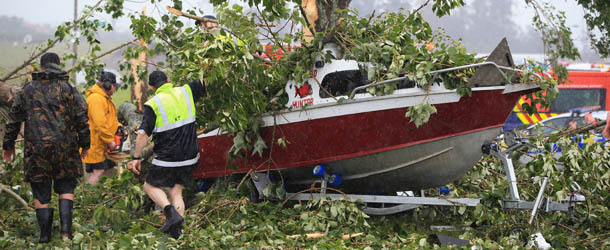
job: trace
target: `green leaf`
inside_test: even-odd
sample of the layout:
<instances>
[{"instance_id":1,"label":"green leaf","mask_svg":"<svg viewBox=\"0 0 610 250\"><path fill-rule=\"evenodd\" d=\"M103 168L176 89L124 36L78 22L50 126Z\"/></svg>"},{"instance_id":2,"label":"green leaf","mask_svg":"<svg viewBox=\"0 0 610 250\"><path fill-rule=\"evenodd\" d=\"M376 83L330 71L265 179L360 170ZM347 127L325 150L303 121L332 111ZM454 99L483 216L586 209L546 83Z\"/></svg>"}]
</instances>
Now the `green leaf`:
<instances>
[{"instance_id":1,"label":"green leaf","mask_svg":"<svg viewBox=\"0 0 610 250\"><path fill-rule=\"evenodd\" d=\"M461 216L462 215L465 213L466 209L466 207L464 206L460 206L458 210L458 212Z\"/></svg>"},{"instance_id":2,"label":"green leaf","mask_svg":"<svg viewBox=\"0 0 610 250\"><path fill-rule=\"evenodd\" d=\"M78 244L83 240L84 236L82 233L81 233L78 232L73 235L73 239L72 240L74 244Z\"/></svg>"},{"instance_id":3,"label":"green leaf","mask_svg":"<svg viewBox=\"0 0 610 250\"><path fill-rule=\"evenodd\" d=\"M254 151L253 149L252 155L257 154L261 157L262 157L263 152L267 147L267 146L263 139L259 136L254 144Z\"/></svg>"},{"instance_id":4,"label":"green leaf","mask_svg":"<svg viewBox=\"0 0 610 250\"><path fill-rule=\"evenodd\" d=\"M424 124L428 122L431 115L437 112L436 108L433 106L429 104L424 103L420 103L415 106L411 107L409 107L407 112L405 113L405 117L410 118L411 122L415 123L416 127L419 127Z\"/></svg>"}]
</instances>

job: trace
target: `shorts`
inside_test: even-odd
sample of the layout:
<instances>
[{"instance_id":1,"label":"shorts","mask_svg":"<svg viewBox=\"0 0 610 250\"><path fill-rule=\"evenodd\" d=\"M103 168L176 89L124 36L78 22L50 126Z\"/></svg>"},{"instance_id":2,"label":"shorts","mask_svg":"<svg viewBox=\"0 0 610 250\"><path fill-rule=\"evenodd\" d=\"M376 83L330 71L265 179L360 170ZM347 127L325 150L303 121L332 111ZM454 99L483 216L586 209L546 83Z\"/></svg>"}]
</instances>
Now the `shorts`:
<instances>
[{"instance_id":1,"label":"shorts","mask_svg":"<svg viewBox=\"0 0 610 250\"><path fill-rule=\"evenodd\" d=\"M86 163L86 172L88 173L92 173L94 169L95 170L106 170L114 168L117 165L112 161L107 159L105 161L97 163Z\"/></svg>"},{"instance_id":2,"label":"shorts","mask_svg":"<svg viewBox=\"0 0 610 250\"><path fill-rule=\"evenodd\" d=\"M193 170L200 164L196 162L196 164L188 166L180 167L162 167L154 165L150 165L146 179L146 183L156 187L167 187L172 188L175 184L179 184L185 186L189 185L193 182L192 176Z\"/></svg>"},{"instance_id":3,"label":"shorts","mask_svg":"<svg viewBox=\"0 0 610 250\"><path fill-rule=\"evenodd\" d=\"M77 182L76 178L66 178L62 179L56 179L58 180L48 179L41 182L30 182L31 187L34 198L42 204L48 204L51 199L51 185L53 185L53 190L58 194L67 194L65 193L73 194L76 186Z\"/></svg>"}]
</instances>

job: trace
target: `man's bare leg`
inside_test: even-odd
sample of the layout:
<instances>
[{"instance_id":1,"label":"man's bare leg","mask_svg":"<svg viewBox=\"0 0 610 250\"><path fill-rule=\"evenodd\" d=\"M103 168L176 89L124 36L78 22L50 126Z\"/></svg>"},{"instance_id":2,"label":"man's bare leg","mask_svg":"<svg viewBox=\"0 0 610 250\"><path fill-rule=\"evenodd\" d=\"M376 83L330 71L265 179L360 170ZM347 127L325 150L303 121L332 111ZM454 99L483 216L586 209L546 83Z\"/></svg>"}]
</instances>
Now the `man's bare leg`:
<instances>
[{"instance_id":1,"label":"man's bare leg","mask_svg":"<svg viewBox=\"0 0 610 250\"><path fill-rule=\"evenodd\" d=\"M182 192L184 188L183 185L176 184L171 188L169 190L169 197L173 206L175 210L173 217L173 220L181 220L178 223L173 225L169 230L170 235L174 238L178 239L182 233L182 223L184 215L185 209L184 200L183 202Z\"/></svg>"},{"instance_id":2,"label":"man's bare leg","mask_svg":"<svg viewBox=\"0 0 610 250\"><path fill-rule=\"evenodd\" d=\"M185 206L182 194L184 188L183 185L177 184L175 184L174 187L170 188L169 191L169 198L172 204L180 215L184 217Z\"/></svg>"},{"instance_id":3,"label":"man's bare leg","mask_svg":"<svg viewBox=\"0 0 610 250\"><path fill-rule=\"evenodd\" d=\"M41 204L39 200L35 199L34 202L35 209L44 208L49 208L49 203L43 204Z\"/></svg>"},{"instance_id":4,"label":"man's bare leg","mask_svg":"<svg viewBox=\"0 0 610 250\"><path fill-rule=\"evenodd\" d=\"M161 188L153 186L145 182L143 186L143 188L146 193L153 201L158 206L163 209L164 208L168 205L170 205L170 203L165 193Z\"/></svg>"},{"instance_id":5,"label":"man's bare leg","mask_svg":"<svg viewBox=\"0 0 610 250\"><path fill-rule=\"evenodd\" d=\"M101 176L105 171L106 170L100 169L94 169L90 176L89 176L88 180L88 184L92 185L96 185L98 182Z\"/></svg>"},{"instance_id":6,"label":"man's bare leg","mask_svg":"<svg viewBox=\"0 0 610 250\"><path fill-rule=\"evenodd\" d=\"M165 233L170 234L173 238L177 239L181 234L181 225L183 221L183 218L178 211L170 203L165 193L162 189L153 186L145 182L144 186L144 190L147 194L155 203L162 208L166 217L165 223L159 230ZM172 193L172 199L176 198L173 194L178 190L182 191L180 188L176 189L175 186L169 190L174 190Z\"/></svg>"},{"instance_id":7,"label":"man's bare leg","mask_svg":"<svg viewBox=\"0 0 610 250\"><path fill-rule=\"evenodd\" d=\"M61 199L73 200L74 198L74 194L70 193L63 193L65 194L60 194L59 197Z\"/></svg>"},{"instance_id":8,"label":"man's bare leg","mask_svg":"<svg viewBox=\"0 0 610 250\"><path fill-rule=\"evenodd\" d=\"M103 174L102 175L107 177L110 178L114 177L114 173L115 169L113 168L109 169L104 170Z\"/></svg>"}]
</instances>

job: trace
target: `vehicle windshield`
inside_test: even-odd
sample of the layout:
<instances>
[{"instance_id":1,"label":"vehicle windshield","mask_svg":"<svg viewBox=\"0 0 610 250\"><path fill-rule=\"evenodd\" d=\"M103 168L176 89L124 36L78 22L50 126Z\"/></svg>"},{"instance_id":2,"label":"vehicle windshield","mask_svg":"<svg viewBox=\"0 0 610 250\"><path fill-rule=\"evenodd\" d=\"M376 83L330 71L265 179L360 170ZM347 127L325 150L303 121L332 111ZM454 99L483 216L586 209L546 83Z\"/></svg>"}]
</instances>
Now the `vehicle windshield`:
<instances>
[{"instance_id":1,"label":"vehicle windshield","mask_svg":"<svg viewBox=\"0 0 610 250\"><path fill-rule=\"evenodd\" d=\"M560 89L560 95L552 103L550 109L550 113L565 113L570 111L570 109L581 107L590 106L600 106L603 111L605 108L604 102L605 98L605 89Z\"/></svg>"},{"instance_id":2,"label":"vehicle windshield","mask_svg":"<svg viewBox=\"0 0 610 250\"><path fill-rule=\"evenodd\" d=\"M552 118L546 120L539 123L539 126L535 126L528 129L528 135L545 135L552 134L569 127L571 121L574 121L576 126L579 127L586 125L586 120L581 116L579 117L566 116L562 117Z\"/></svg>"}]
</instances>

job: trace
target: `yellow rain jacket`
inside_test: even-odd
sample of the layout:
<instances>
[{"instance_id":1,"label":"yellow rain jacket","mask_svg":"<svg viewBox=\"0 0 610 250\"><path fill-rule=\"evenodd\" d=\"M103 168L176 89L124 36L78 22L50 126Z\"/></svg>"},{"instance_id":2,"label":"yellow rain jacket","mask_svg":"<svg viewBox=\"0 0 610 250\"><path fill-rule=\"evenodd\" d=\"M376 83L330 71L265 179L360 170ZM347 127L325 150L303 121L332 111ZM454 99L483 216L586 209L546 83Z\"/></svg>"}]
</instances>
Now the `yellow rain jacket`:
<instances>
[{"instance_id":1,"label":"yellow rain jacket","mask_svg":"<svg viewBox=\"0 0 610 250\"><path fill-rule=\"evenodd\" d=\"M91 89L87 90L85 95L88 106L88 113L91 139L90 148L87 156L82 161L86 163L98 163L104 161L106 158L103 153L107 151L107 145L113 141L117 129L120 125L117 119L116 108L110 97L96 84Z\"/></svg>"}]
</instances>

